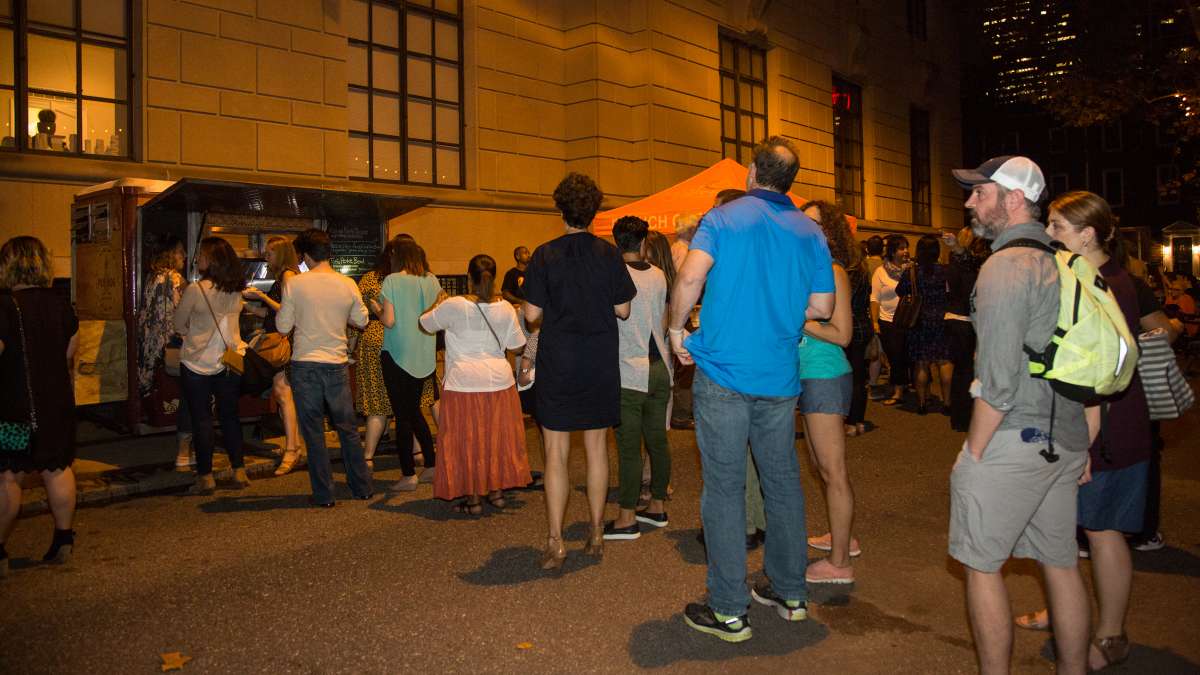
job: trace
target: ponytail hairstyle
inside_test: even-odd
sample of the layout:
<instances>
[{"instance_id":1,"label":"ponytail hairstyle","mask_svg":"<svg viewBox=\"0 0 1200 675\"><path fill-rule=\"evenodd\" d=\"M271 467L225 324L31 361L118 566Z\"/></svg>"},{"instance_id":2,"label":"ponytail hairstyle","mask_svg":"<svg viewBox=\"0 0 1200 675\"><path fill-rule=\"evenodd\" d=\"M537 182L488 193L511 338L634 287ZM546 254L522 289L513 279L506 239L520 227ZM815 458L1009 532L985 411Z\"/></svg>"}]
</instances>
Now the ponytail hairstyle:
<instances>
[{"instance_id":1,"label":"ponytail hairstyle","mask_svg":"<svg viewBox=\"0 0 1200 675\"><path fill-rule=\"evenodd\" d=\"M1061 214L1063 218L1080 232L1089 226L1094 230L1096 243L1100 245L1105 252L1114 257L1117 230L1116 226L1117 220L1105 199L1094 193L1085 191L1071 191L1057 197L1050 203L1049 208Z\"/></svg>"},{"instance_id":2,"label":"ponytail hairstyle","mask_svg":"<svg viewBox=\"0 0 1200 675\"><path fill-rule=\"evenodd\" d=\"M484 303L491 302L495 296L495 279L497 266L495 261L491 256L484 254L476 254L469 262L467 270L468 280L468 291L477 297L477 302Z\"/></svg>"}]
</instances>

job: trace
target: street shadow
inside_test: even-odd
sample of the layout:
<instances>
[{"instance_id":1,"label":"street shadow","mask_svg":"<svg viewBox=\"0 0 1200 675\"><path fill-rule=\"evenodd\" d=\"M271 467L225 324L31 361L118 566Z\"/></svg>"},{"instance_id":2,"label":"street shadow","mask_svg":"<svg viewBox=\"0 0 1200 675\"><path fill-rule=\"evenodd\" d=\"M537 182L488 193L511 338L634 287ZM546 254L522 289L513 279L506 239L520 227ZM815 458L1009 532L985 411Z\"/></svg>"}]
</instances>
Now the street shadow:
<instances>
[{"instance_id":1,"label":"street shadow","mask_svg":"<svg viewBox=\"0 0 1200 675\"><path fill-rule=\"evenodd\" d=\"M516 496L505 497L506 505L502 510L483 500L483 514L475 515L454 512L453 507L458 500L451 501L433 498L404 501L397 501L403 496L384 491L381 497L370 504L369 509L385 512L416 516L434 522L466 521L494 517L509 517L517 515L517 511L526 505L526 501Z\"/></svg>"},{"instance_id":2,"label":"street shadow","mask_svg":"<svg viewBox=\"0 0 1200 675\"><path fill-rule=\"evenodd\" d=\"M754 631L753 640L738 644L726 643L693 630L684 623L682 615L678 613L667 620L652 620L634 627L628 642L628 652L634 664L641 668L662 668L685 662L717 662L748 657L789 655L820 643L830 635L830 627L813 620L790 624L780 619L773 609L752 602L748 617Z\"/></svg>"},{"instance_id":3,"label":"street shadow","mask_svg":"<svg viewBox=\"0 0 1200 675\"><path fill-rule=\"evenodd\" d=\"M672 541L683 562L690 565L707 565L706 549L696 539L700 531L699 527L685 530L672 530L665 533L666 538Z\"/></svg>"},{"instance_id":4,"label":"street shadow","mask_svg":"<svg viewBox=\"0 0 1200 675\"><path fill-rule=\"evenodd\" d=\"M315 508L308 502L308 495L277 495L255 496L251 495L235 496L222 496L218 494L217 498L200 503L198 507L202 512L211 514L243 512L259 512L283 509Z\"/></svg>"},{"instance_id":5,"label":"street shadow","mask_svg":"<svg viewBox=\"0 0 1200 675\"><path fill-rule=\"evenodd\" d=\"M458 577L469 584L480 586L508 586L557 578L565 575L575 573L598 564L600 559L586 555L577 549L568 551L566 560L560 570L546 571L540 569L542 550L529 546L501 548L493 552L490 558L475 570L461 574Z\"/></svg>"},{"instance_id":6,"label":"street shadow","mask_svg":"<svg viewBox=\"0 0 1200 675\"><path fill-rule=\"evenodd\" d=\"M1156 551L1148 552L1132 551L1134 570L1141 572L1196 577L1200 577L1200 557L1190 552L1174 547L1167 547Z\"/></svg>"},{"instance_id":7,"label":"street shadow","mask_svg":"<svg viewBox=\"0 0 1200 675\"><path fill-rule=\"evenodd\" d=\"M1129 656L1124 663L1107 667L1103 671L1109 673L1153 673L1157 675L1190 674L1200 672L1200 665L1167 648L1158 648L1132 643ZM1039 655L1046 661L1054 662L1056 658L1056 651L1053 637L1049 637L1044 643Z\"/></svg>"}]
</instances>

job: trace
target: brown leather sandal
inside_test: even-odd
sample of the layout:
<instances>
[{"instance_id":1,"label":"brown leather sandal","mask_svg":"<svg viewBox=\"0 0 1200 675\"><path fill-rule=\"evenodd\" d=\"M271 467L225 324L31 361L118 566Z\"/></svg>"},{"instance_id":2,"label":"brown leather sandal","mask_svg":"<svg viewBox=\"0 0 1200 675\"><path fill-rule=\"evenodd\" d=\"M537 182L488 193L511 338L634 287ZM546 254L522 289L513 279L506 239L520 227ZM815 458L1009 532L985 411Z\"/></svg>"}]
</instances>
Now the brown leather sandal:
<instances>
[{"instance_id":1,"label":"brown leather sandal","mask_svg":"<svg viewBox=\"0 0 1200 675\"><path fill-rule=\"evenodd\" d=\"M1127 660L1130 652L1130 645L1126 634L1102 638L1096 637L1091 644L1099 651L1105 660L1105 665L1095 670L1100 670L1123 663Z\"/></svg>"}]
</instances>

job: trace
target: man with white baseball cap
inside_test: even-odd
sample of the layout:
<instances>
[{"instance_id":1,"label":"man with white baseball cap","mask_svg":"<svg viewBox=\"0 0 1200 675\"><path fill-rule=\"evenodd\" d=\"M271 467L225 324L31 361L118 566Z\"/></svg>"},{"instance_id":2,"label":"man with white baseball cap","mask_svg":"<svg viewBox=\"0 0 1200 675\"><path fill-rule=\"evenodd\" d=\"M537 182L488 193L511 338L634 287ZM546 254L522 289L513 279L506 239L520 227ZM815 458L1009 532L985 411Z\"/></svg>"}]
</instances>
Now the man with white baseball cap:
<instances>
[{"instance_id":1,"label":"man with white baseball cap","mask_svg":"<svg viewBox=\"0 0 1200 675\"><path fill-rule=\"evenodd\" d=\"M1081 404L1055 395L1046 380L1031 378L1025 345L1047 345L1056 328L1059 308L1059 285L1056 261L1043 250L1022 245L1026 239L1048 246L1051 240L1037 221L1044 180L1039 167L1026 157L997 157L972 170L955 170L952 175L971 194L965 205L971 213L972 230L979 236L991 240L993 253L981 268L971 299L971 318L978 336L975 370L977 378L970 389L974 399L970 428L951 476L950 555L965 566L968 610L982 673L1009 673L1012 644L1012 619L1007 590L1000 569L1010 557L1036 559L1041 566L1049 599L1060 674L1086 672L1090 604L1078 568L1078 550L1075 536L1077 484L1084 478L1091 433ZM1050 442L1056 452L1045 451Z\"/></svg>"}]
</instances>

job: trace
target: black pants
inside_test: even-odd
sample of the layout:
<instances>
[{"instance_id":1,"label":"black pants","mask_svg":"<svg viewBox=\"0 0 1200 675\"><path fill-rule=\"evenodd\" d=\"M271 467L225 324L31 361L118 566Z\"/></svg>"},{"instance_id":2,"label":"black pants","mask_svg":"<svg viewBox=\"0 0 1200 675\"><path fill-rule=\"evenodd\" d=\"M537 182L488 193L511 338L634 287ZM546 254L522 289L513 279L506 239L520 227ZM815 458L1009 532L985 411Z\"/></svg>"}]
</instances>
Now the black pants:
<instances>
[{"instance_id":1,"label":"black pants","mask_svg":"<svg viewBox=\"0 0 1200 675\"><path fill-rule=\"evenodd\" d=\"M890 384L894 387L904 387L910 383L910 367L907 349L907 330L889 321L881 320L879 322L881 343L883 350L888 358L890 370Z\"/></svg>"},{"instance_id":2,"label":"black pants","mask_svg":"<svg viewBox=\"0 0 1200 675\"><path fill-rule=\"evenodd\" d=\"M949 398L951 429L965 433L969 426L972 413L973 402L968 389L974 379L974 356L976 345L976 336L971 323L967 321L947 320L945 324L945 330L949 345L953 371Z\"/></svg>"},{"instance_id":3,"label":"black pants","mask_svg":"<svg viewBox=\"0 0 1200 675\"><path fill-rule=\"evenodd\" d=\"M382 373L396 422L396 445L403 475L410 476L415 475L415 464L413 458L413 436L415 432L422 449L425 467L432 468L437 463L432 436L428 425L420 409L420 400L425 378L415 378L395 363L387 351L382 351L381 356Z\"/></svg>"},{"instance_id":4,"label":"black pants","mask_svg":"<svg viewBox=\"0 0 1200 675\"><path fill-rule=\"evenodd\" d=\"M866 341L852 341L845 349L846 355L852 369L852 397L848 415L845 420L846 424L854 425L864 423L868 397L868 382L870 362L866 358L866 350L871 338L869 336Z\"/></svg>"},{"instance_id":5,"label":"black pants","mask_svg":"<svg viewBox=\"0 0 1200 675\"><path fill-rule=\"evenodd\" d=\"M1162 448L1158 438L1158 422L1152 422L1155 444L1152 450L1148 472L1148 479L1143 532L1135 537L1138 543L1151 539L1156 535L1160 528L1161 486L1161 460Z\"/></svg>"},{"instance_id":6,"label":"black pants","mask_svg":"<svg viewBox=\"0 0 1200 675\"><path fill-rule=\"evenodd\" d=\"M196 454L197 474L203 476L212 474L214 445L213 421L210 400L215 399L223 443L231 465L235 469L244 467L242 430L238 412L241 377L228 369L214 375L206 375L194 372L181 364L180 384L183 396L187 401L193 436L192 446Z\"/></svg>"}]
</instances>

